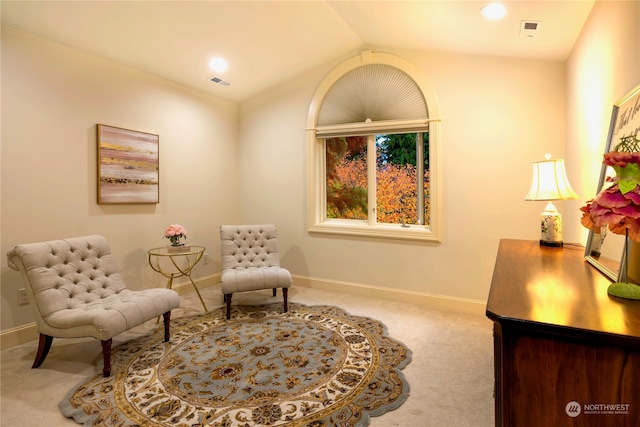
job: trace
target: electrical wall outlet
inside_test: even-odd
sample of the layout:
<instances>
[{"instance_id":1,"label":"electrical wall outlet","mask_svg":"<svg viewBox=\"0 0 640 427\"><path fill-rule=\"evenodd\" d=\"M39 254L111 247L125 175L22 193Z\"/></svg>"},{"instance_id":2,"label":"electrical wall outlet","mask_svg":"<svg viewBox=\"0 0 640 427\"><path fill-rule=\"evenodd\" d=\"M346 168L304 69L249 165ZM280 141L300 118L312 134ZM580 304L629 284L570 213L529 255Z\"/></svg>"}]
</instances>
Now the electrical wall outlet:
<instances>
[{"instance_id":1,"label":"electrical wall outlet","mask_svg":"<svg viewBox=\"0 0 640 427\"><path fill-rule=\"evenodd\" d=\"M24 305L29 304L29 301L26 289L25 288L21 288L20 290L19 288L19 305Z\"/></svg>"}]
</instances>

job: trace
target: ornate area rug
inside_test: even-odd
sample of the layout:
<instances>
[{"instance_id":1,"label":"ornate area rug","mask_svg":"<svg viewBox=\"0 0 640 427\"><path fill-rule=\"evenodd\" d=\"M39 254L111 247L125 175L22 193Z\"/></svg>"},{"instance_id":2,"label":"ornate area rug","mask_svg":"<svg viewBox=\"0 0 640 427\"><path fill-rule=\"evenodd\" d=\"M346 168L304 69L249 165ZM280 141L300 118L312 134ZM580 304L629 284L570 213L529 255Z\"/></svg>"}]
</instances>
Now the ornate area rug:
<instances>
[{"instance_id":1,"label":"ornate area rug","mask_svg":"<svg viewBox=\"0 0 640 427\"><path fill-rule=\"evenodd\" d=\"M410 362L411 352L403 344L387 336L385 326L379 321L364 317L352 316L339 308L330 306L307 306L290 302L288 313L282 313L282 303L257 306L236 306L228 322L222 308L205 314L171 320L171 342L163 342L162 325L150 335L135 339L115 348L112 355L112 374L108 379L99 374L73 389L59 405L63 414L86 426L174 426L187 427L310 426L368 426L370 416L376 416L399 407L408 397L409 387L401 371Z\"/></svg>"}]
</instances>

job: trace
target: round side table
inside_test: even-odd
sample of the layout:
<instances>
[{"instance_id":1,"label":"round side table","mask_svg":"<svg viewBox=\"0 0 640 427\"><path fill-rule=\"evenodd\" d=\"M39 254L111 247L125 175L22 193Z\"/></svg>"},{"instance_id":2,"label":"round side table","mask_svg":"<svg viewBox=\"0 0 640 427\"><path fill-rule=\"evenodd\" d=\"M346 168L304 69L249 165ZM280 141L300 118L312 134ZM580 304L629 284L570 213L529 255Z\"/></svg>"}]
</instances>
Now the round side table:
<instances>
[{"instance_id":1,"label":"round side table","mask_svg":"<svg viewBox=\"0 0 640 427\"><path fill-rule=\"evenodd\" d=\"M191 276L192 270L202 257L206 249L205 247L191 245L188 250L177 252L170 251L168 247L159 247L148 250L148 256L149 264L152 269L168 279L167 288L172 289L173 278L188 277L192 284L202 304L205 311L208 311L204 301L200 293ZM169 259L171 263L162 263L162 259Z\"/></svg>"}]
</instances>

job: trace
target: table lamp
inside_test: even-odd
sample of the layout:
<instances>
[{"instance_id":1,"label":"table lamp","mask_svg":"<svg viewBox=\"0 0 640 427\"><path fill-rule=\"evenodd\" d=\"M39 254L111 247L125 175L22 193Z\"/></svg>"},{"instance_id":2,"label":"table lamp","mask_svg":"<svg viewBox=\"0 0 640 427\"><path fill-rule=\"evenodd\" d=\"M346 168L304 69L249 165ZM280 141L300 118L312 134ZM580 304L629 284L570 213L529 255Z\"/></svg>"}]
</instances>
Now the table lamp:
<instances>
[{"instance_id":1,"label":"table lamp","mask_svg":"<svg viewBox=\"0 0 640 427\"><path fill-rule=\"evenodd\" d=\"M559 247L563 246L562 237L562 217L551 201L556 200L577 199L578 196L571 187L567 178L563 159L550 159L550 154L546 154L544 161L533 162L533 176L531 186L524 200L533 201L549 201L541 215L541 235L540 244L546 246L552 246Z\"/></svg>"}]
</instances>

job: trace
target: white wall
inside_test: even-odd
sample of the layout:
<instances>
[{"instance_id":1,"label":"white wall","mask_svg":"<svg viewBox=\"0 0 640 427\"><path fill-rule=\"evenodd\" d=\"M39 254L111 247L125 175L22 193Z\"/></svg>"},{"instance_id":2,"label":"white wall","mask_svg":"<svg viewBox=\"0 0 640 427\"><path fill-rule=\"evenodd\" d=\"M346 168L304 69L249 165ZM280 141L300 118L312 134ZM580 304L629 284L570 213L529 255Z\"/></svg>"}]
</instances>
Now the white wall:
<instances>
[{"instance_id":1,"label":"white wall","mask_svg":"<svg viewBox=\"0 0 640 427\"><path fill-rule=\"evenodd\" d=\"M439 99L442 122L442 163L444 238L442 244L434 244L362 238L309 235L306 230L306 175L305 124L310 101L317 87L327 73L346 58L341 58L242 104L240 108L239 177L243 220L247 222L269 221L278 224L284 265L298 275L355 285L389 288L394 290L475 300L481 308L487 298L498 243L501 238L539 239L539 214L544 208L544 202L524 202L531 180L531 161L542 159L546 151L563 157L565 149L565 68L562 62L522 60L375 49L376 53L384 51L405 58L423 71ZM577 212L567 213L576 220Z\"/></svg>"},{"instance_id":2,"label":"white wall","mask_svg":"<svg viewBox=\"0 0 640 427\"><path fill-rule=\"evenodd\" d=\"M161 235L168 224L177 223L184 225L189 233L186 243L205 245L212 256L211 262L196 267L193 278L202 278L219 272L219 223L232 221L238 216L236 174L237 105L183 87L159 78L5 27L2 31L2 72L1 249L1 319L3 331L33 321L30 306L18 306L18 289L22 287L18 273L8 268L5 253L17 244L97 233L107 237L125 280L131 288L163 286L166 281L148 267L146 250L169 244ZM96 146L96 127L98 123L158 134L160 151L160 203L148 205L97 205L96 200L97 151Z\"/></svg>"},{"instance_id":3,"label":"white wall","mask_svg":"<svg viewBox=\"0 0 640 427\"><path fill-rule=\"evenodd\" d=\"M567 157L573 161L567 165L571 181L575 186L575 190L587 200L595 197L613 105L640 82L640 1L599 1L596 2L567 63L567 120ZM588 231L578 223L566 229L566 234L572 239L586 240ZM568 203L574 210L583 205L573 201Z\"/></svg>"}]
</instances>

